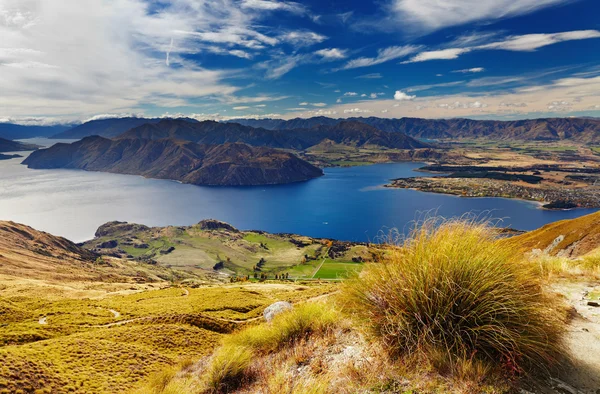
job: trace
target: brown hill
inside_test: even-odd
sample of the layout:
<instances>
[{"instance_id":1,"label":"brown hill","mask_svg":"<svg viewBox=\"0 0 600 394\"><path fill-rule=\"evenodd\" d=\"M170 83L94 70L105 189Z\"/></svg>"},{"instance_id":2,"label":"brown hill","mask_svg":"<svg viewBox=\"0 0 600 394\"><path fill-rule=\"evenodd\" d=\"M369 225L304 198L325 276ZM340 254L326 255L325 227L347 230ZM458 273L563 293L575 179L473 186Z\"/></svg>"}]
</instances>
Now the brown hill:
<instances>
[{"instance_id":1,"label":"brown hill","mask_svg":"<svg viewBox=\"0 0 600 394\"><path fill-rule=\"evenodd\" d=\"M322 175L323 171L290 153L263 147L252 147L244 144L230 143L219 145L204 145L171 139L124 139L112 140L95 136L70 144L57 144L50 148L34 152L22 163L31 168L41 169L56 168L70 168L126 174L140 175L151 178L176 180L197 185L257 185L290 183L308 180Z\"/></svg>"},{"instance_id":2,"label":"brown hill","mask_svg":"<svg viewBox=\"0 0 600 394\"><path fill-rule=\"evenodd\" d=\"M544 226L538 229L506 240L508 243L526 251L530 251L534 249L539 249L553 255L559 255L569 257L576 257L584 255L600 247L600 212L574 219L558 221Z\"/></svg>"},{"instance_id":3,"label":"brown hill","mask_svg":"<svg viewBox=\"0 0 600 394\"><path fill-rule=\"evenodd\" d=\"M80 247L68 240L39 231L24 225L0 220L0 274L33 279L92 279L97 276L93 267L98 256L91 252Z\"/></svg>"}]
</instances>

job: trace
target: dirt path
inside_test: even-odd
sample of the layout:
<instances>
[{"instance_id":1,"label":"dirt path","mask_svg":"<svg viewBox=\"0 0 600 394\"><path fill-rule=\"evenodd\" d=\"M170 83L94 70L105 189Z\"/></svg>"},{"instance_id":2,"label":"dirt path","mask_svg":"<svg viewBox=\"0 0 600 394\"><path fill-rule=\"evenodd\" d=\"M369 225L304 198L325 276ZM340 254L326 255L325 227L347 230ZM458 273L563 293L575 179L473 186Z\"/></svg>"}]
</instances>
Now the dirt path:
<instances>
[{"instance_id":1,"label":"dirt path","mask_svg":"<svg viewBox=\"0 0 600 394\"><path fill-rule=\"evenodd\" d=\"M107 328L124 325L125 324L147 320L151 320L157 317L151 316L144 316L146 317L133 318L105 324L101 325L88 326L95 328ZM227 322L236 324L240 324L257 321L263 319L262 315L244 320L237 320L207 316L212 319L223 322ZM318 301L326 298L334 294L338 293L338 291L335 292L327 293L304 300L297 303L302 303ZM118 311L110 310L115 316L116 319L121 315ZM40 318L40 324L45 324L47 323L42 323ZM189 290L188 292L186 288L187 293L189 296Z\"/></svg>"},{"instance_id":2,"label":"dirt path","mask_svg":"<svg viewBox=\"0 0 600 394\"><path fill-rule=\"evenodd\" d=\"M41 325L45 325L49 324L47 322L47 317L43 316L45 317L40 317L38 321L39 324Z\"/></svg>"},{"instance_id":3,"label":"dirt path","mask_svg":"<svg viewBox=\"0 0 600 394\"><path fill-rule=\"evenodd\" d=\"M565 295L567 302L575 309L575 316L569 325L566 340L566 345L569 351L572 365L566 367L564 371L552 379L551 384L554 389L559 389L563 392L572 393L595 393L600 392L600 307L589 306L588 302L600 302L600 283L590 283L580 282L578 283L562 283L555 288L559 293Z\"/></svg>"}]
</instances>

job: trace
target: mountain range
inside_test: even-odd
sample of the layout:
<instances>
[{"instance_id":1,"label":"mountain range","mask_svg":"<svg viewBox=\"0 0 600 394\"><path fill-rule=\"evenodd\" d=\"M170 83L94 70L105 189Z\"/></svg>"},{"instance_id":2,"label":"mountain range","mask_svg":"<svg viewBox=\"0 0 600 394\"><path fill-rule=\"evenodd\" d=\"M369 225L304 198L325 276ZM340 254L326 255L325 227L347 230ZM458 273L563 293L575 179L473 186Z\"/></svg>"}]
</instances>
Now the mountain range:
<instances>
[{"instance_id":1,"label":"mountain range","mask_svg":"<svg viewBox=\"0 0 600 394\"><path fill-rule=\"evenodd\" d=\"M134 138L155 139L172 138L204 144L220 144L228 142L237 142L257 146L264 146L283 149L303 150L327 140L336 143L356 147L376 146L394 149L413 149L429 147L428 144L418 141L401 133L388 133L358 121L342 121L332 125L317 125L313 127L288 130L271 130L263 128L256 128L233 123L222 123L211 121L192 123L184 120L172 119L166 119L154 124L149 123L125 132L117 138L129 139Z\"/></svg>"},{"instance_id":2,"label":"mountain range","mask_svg":"<svg viewBox=\"0 0 600 394\"><path fill-rule=\"evenodd\" d=\"M49 137L55 135L73 127L69 125L44 126L32 125L23 125L11 123L4 123L0 122L0 138L3 138L11 140L16 139L22 139L38 137Z\"/></svg>"},{"instance_id":3,"label":"mountain range","mask_svg":"<svg viewBox=\"0 0 600 394\"><path fill-rule=\"evenodd\" d=\"M300 128L311 128L317 126L330 126L349 121L364 123L383 131L392 133L400 132L414 138L427 139L435 139L486 138L496 140L550 141L571 140L576 142L592 144L600 143L600 119L592 118L548 118L510 121L478 120L456 118L452 119L434 119L404 118L394 119L371 117L362 117L343 119L334 119L326 117L315 117L306 119L298 118L289 120L271 119L237 119L233 122L252 127L260 127L273 130L292 130Z\"/></svg>"},{"instance_id":4,"label":"mountain range","mask_svg":"<svg viewBox=\"0 0 600 394\"><path fill-rule=\"evenodd\" d=\"M279 184L303 181L324 175L322 170L290 153L264 147L254 147L237 143L227 143L219 145L203 145L193 142L171 139L122 138L113 140L93 135L71 144L57 144L49 148L33 152L23 163L30 168L39 169L66 168L136 175L141 175L149 178L170 179L197 185L210 185L229 186Z\"/></svg>"}]
</instances>

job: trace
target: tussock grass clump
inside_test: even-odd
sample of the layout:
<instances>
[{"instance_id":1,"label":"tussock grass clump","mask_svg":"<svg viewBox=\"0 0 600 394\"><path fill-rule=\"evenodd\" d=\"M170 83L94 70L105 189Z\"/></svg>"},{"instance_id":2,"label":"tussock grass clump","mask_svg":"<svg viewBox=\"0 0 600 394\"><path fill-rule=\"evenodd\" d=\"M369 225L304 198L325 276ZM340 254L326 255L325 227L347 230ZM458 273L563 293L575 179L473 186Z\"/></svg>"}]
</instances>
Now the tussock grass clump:
<instances>
[{"instance_id":1,"label":"tussock grass clump","mask_svg":"<svg viewBox=\"0 0 600 394\"><path fill-rule=\"evenodd\" d=\"M414 229L410 237L399 247L392 246L380 263L368 265L360 277L346 283L341 296L346 308L357 316L382 342L387 351L394 357L414 356L428 361L434 369L459 374L469 363L485 374L491 369L517 374L530 371L534 367L547 367L555 363L558 354L563 326L551 309L552 303L543 292L541 280L532 266L516 260L512 250L504 247L495 239L493 229L484 224L461 220L440 222L429 220Z\"/></svg>"},{"instance_id":2,"label":"tussock grass clump","mask_svg":"<svg viewBox=\"0 0 600 394\"><path fill-rule=\"evenodd\" d=\"M206 392L217 393L228 392L252 381L251 363L256 357L273 353L285 347L291 347L296 343L313 335L325 334L339 322L339 315L331 307L318 303L306 303L298 306L275 317L271 323L252 326L225 337L222 347L216 351L204 375Z\"/></svg>"},{"instance_id":3,"label":"tussock grass clump","mask_svg":"<svg viewBox=\"0 0 600 394\"><path fill-rule=\"evenodd\" d=\"M226 338L224 343L227 345L248 347L257 352L264 353L274 352L284 346L290 346L296 341L304 338L313 333L323 333L336 324L339 319L338 314L331 308L319 303L306 303L297 306L292 310L283 313L275 317L272 324L266 324L250 327Z\"/></svg>"}]
</instances>

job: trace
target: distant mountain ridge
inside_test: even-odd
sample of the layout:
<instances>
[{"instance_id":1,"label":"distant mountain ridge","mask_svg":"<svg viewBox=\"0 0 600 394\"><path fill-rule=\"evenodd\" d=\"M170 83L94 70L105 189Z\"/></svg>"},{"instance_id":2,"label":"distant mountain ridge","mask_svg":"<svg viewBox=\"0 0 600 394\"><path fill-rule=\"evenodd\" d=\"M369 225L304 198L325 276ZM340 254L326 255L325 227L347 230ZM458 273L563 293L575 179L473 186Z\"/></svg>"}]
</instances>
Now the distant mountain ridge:
<instances>
[{"instance_id":1,"label":"distant mountain ridge","mask_svg":"<svg viewBox=\"0 0 600 394\"><path fill-rule=\"evenodd\" d=\"M304 181L323 175L322 170L290 153L264 147L252 147L244 144L230 143L219 145L205 145L172 139L159 139L155 140L138 138L112 140L97 136L91 136L71 144L56 144L50 148L36 151L22 162L30 168L41 169L68 168L145 176L149 178L170 179L197 185L208 185L231 186L280 184Z\"/></svg>"},{"instance_id":2,"label":"distant mountain ridge","mask_svg":"<svg viewBox=\"0 0 600 394\"><path fill-rule=\"evenodd\" d=\"M37 146L30 144L26 144L15 141L0 138L0 152L7 152L28 151L37 149Z\"/></svg>"},{"instance_id":3,"label":"distant mountain ridge","mask_svg":"<svg viewBox=\"0 0 600 394\"><path fill-rule=\"evenodd\" d=\"M487 138L499 140L556 141L569 140L582 143L600 143L600 119L592 118L550 118L509 121L477 120L457 118L453 119L435 119L403 118L395 119L371 117L362 117L342 119L336 119L324 117L314 117L305 119L299 118L289 120L267 119L237 119L233 122L252 127L261 127L274 130L286 130L300 128L311 128L319 125L330 126L348 121L362 122L385 132L400 132L414 138L429 139L478 138Z\"/></svg>"},{"instance_id":4,"label":"distant mountain ridge","mask_svg":"<svg viewBox=\"0 0 600 394\"><path fill-rule=\"evenodd\" d=\"M126 117L124 118L114 118L93 120L63 131L50 137L54 139L79 139L93 135L97 135L109 138L114 137L132 128L148 123L158 123L161 119Z\"/></svg>"},{"instance_id":5,"label":"distant mountain ridge","mask_svg":"<svg viewBox=\"0 0 600 394\"><path fill-rule=\"evenodd\" d=\"M23 125L11 123L0 123L0 138L3 138L11 140L18 139L24 139L38 137L49 137L55 135L71 128L73 126L65 125L44 126L34 125Z\"/></svg>"},{"instance_id":6,"label":"distant mountain ridge","mask_svg":"<svg viewBox=\"0 0 600 394\"><path fill-rule=\"evenodd\" d=\"M224 123L209 121L191 123L180 120L163 120L154 124L146 124L128 131L116 138L130 139L134 138L155 139L172 138L204 144L220 144L230 142L244 143L255 146L265 146L274 148L303 150L327 140L342 144L358 147L373 145L396 149L408 149L427 148L428 144L418 141L401 133L387 133L366 124L355 121L344 121L331 125L319 125L309 128L286 130L270 130L263 128L256 128L235 123Z\"/></svg>"}]
</instances>

